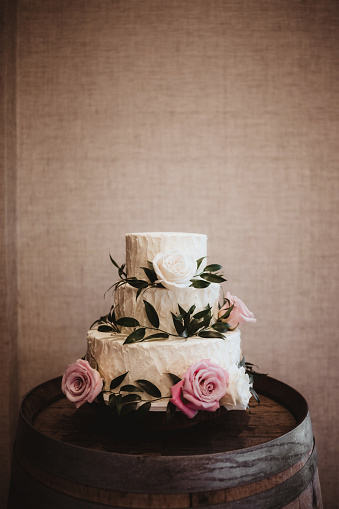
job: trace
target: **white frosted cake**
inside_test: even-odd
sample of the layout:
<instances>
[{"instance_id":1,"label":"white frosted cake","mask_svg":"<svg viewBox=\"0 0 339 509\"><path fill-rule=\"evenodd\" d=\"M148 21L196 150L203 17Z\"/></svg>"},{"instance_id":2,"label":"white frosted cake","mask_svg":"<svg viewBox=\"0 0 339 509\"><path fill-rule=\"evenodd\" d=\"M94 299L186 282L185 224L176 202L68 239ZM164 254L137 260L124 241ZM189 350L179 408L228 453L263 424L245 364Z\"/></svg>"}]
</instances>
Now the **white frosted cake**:
<instances>
[{"instance_id":1,"label":"white frosted cake","mask_svg":"<svg viewBox=\"0 0 339 509\"><path fill-rule=\"evenodd\" d=\"M180 339L172 337L166 340L154 342L154 341L123 345L126 335L121 339L122 334L115 333L111 334L90 330L87 337L88 345L88 357L92 365L94 358L100 367L100 371L105 381L106 390L108 389L112 380L120 374L128 372L125 382L133 383L137 380L146 378L158 387L162 395L170 395L171 380L166 373L172 373L178 375L185 373L192 364L204 359L209 359L227 370L233 365L237 365L241 361L240 330L227 334L226 340L219 338L210 338L206 339L195 336L185 339ZM167 401L154 402L151 409L155 409L166 407ZM147 393L144 398L149 399Z\"/></svg>"},{"instance_id":2,"label":"white frosted cake","mask_svg":"<svg viewBox=\"0 0 339 509\"><path fill-rule=\"evenodd\" d=\"M228 292L224 295L221 286L225 281L219 264L209 263L207 255L207 236L202 234L153 232L126 234L126 263L120 265L110 256L111 261L118 270L119 279L112 285L113 304L108 315L96 320L87 334L87 357L69 366L63 377L62 388L67 397L78 406L86 402L99 401L109 407L116 416L144 410L165 411L169 415L178 410L183 412L188 418L192 418L201 410L214 411L223 406L229 410L238 409L245 410L254 391L242 355L239 325L243 322L254 322L254 317L242 301Z\"/></svg>"}]
</instances>

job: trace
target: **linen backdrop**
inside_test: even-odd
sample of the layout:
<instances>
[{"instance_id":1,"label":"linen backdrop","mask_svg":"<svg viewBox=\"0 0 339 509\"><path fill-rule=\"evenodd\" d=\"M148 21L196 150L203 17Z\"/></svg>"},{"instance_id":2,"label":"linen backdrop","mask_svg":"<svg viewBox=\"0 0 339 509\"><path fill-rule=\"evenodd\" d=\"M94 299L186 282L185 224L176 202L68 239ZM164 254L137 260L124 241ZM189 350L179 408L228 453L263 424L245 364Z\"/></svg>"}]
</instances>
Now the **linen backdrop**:
<instances>
[{"instance_id":1,"label":"linen backdrop","mask_svg":"<svg viewBox=\"0 0 339 509\"><path fill-rule=\"evenodd\" d=\"M19 402L25 392L40 382L61 374L67 365L85 353L88 326L110 307L110 298L103 293L117 278L108 253L122 263L125 255L124 234L131 231L183 231L207 233L210 260L222 263L227 280L224 288L242 298L257 317L257 325L242 328L245 357L264 371L298 389L308 400L319 456L319 470L325 508L336 507L339 495L336 471L339 438L337 422L338 390L337 232L338 202L338 55L339 9L337 1L193 0L19 0L16 15L13 2L3 2L6 31L2 41L7 52L2 63L5 73L2 106L4 168L2 179L2 293L4 388L1 398L4 498L8 482L9 454Z\"/></svg>"}]
</instances>

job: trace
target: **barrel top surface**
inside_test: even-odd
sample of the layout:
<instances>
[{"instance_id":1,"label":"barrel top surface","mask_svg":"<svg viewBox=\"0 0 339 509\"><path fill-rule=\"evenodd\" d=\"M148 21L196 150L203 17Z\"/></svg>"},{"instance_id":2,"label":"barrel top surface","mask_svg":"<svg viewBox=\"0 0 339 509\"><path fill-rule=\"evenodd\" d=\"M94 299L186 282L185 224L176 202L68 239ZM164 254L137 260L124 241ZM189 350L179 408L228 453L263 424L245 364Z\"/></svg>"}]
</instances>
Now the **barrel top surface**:
<instances>
[{"instance_id":1,"label":"barrel top surface","mask_svg":"<svg viewBox=\"0 0 339 509\"><path fill-rule=\"evenodd\" d=\"M130 491L133 480L133 493L178 493L182 491L197 492L204 490L217 490L255 482L278 474L297 465L303 465L313 449L313 434L306 400L296 391L282 382L266 376L258 376L255 381L254 387L260 397L260 406L252 398L249 411L229 411L215 418L211 412L206 412L210 418L189 427L169 430L154 429L154 420L160 416L158 412L150 412L147 417L152 428L134 424L128 427L118 427L87 403L77 410L61 393L61 377L45 382L29 392L22 402L14 448L15 457L29 471L46 472L46 475L76 483L81 479L82 485L112 490ZM156 471L158 482L153 482ZM184 414L177 412L179 418Z\"/></svg>"},{"instance_id":2,"label":"barrel top surface","mask_svg":"<svg viewBox=\"0 0 339 509\"><path fill-rule=\"evenodd\" d=\"M249 411L231 411L217 418L182 429L168 431L143 429L136 425L126 429L120 429L102 417L93 406L87 404L78 409L64 397L60 389L61 377L50 380L38 386L27 394L21 406L21 417L30 428L45 437L66 444L91 450L129 455L137 455L154 457L161 456L180 456L224 453L259 446L294 432L308 417L307 403L299 393L287 385L273 378L260 376L256 381L255 387L260 397L260 406L252 397Z\"/></svg>"}]
</instances>

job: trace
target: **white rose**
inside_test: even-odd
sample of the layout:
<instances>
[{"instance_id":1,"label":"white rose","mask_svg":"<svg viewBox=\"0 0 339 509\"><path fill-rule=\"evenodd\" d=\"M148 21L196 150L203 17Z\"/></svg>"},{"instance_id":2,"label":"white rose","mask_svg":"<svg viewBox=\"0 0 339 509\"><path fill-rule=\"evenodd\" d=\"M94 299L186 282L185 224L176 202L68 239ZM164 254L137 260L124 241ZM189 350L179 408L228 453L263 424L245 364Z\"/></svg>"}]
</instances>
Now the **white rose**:
<instances>
[{"instance_id":1,"label":"white rose","mask_svg":"<svg viewBox=\"0 0 339 509\"><path fill-rule=\"evenodd\" d=\"M229 377L229 383L226 394L220 401L220 405L225 407L229 410L245 410L247 407L250 399L252 395L250 391L251 385L248 374L246 374L244 367L238 367L234 364L228 369Z\"/></svg>"},{"instance_id":2,"label":"white rose","mask_svg":"<svg viewBox=\"0 0 339 509\"><path fill-rule=\"evenodd\" d=\"M153 260L153 266L159 282L160 282L168 289L182 288L190 286L190 280L195 274L197 266L196 265L196 261L192 255L179 251L169 251L165 253L158 253Z\"/></svg>"}]
</instances>

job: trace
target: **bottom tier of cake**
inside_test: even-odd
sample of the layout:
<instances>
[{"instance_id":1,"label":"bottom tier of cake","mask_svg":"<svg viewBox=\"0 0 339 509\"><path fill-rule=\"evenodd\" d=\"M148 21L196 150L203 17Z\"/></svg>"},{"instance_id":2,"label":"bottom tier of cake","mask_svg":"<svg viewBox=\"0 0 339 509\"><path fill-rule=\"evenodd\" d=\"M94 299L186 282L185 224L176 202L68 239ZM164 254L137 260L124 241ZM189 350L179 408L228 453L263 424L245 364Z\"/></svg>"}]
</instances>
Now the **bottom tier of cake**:
<instances>
[{"instance_id":1,"label":"bottom tier of cake","mask_svg":"<svg viewBox=\"0 0 339 509\"><path fill-rule=\"evenodd\" d=\"M104 381L104 389L109 390L111 381L127 372L123 384L133 384L138 380L146 380L154 384L160 391L163 398L171 397L171 387L173 383L170 373L180 378L193 364L202 360L209 360L219 365L229 372L238 365L242 358L240 330L237 330L227 334L225 339L217 338L203 338L195 336L188 338L179 338L171 337L165 340L144 342L123 345L126 335L119 333L103 333L93 329L88 332L87 339L88 346L87 351L87 359L93 368L98 369ZM152 403L152 410L162 410L166 408L169 399L164 399Z\"/></svg>"}]
</instances>

